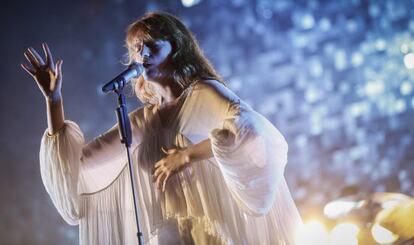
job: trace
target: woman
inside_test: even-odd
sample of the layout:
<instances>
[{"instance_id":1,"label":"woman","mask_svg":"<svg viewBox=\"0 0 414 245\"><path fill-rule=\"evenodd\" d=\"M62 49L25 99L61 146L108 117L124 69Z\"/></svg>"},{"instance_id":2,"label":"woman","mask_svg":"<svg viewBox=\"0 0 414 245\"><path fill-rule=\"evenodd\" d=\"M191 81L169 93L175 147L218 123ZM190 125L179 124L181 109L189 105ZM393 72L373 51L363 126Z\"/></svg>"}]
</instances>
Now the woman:
<instances>
[{"instance_id":1,"label":"woman","mask_svg":"<svg viewBox=\"0 0 414 245\"><path fill-rule=\"evenodd\" d=\"M130 113L133 140L131 148L138 181L139 216L145 242L149 244L292 244L295 230L301 221L284 179L283 173L287 158L287 145L284 138L272 124L242 101L226 87L201 51L193 35L175 16L161 12L152 12L128 26L126 41L131 62L135 61L144 64L144 73L136 80L135 89L138 97L145 105ZM83 134L75 123L64 119L61 90L62 78L62 60L58 61L55 67L49 47L44 43L46 61L30 47L24 54L32 66L22 64L23 68L34 77L47 102L48 129L41 140L40 159L42 180L57 210L68 223L74 225L79 224L81 244L136 244L134 212L125 154L119 139L116 125L104 134L84 145Z\"/></svg>"}]
</instances>

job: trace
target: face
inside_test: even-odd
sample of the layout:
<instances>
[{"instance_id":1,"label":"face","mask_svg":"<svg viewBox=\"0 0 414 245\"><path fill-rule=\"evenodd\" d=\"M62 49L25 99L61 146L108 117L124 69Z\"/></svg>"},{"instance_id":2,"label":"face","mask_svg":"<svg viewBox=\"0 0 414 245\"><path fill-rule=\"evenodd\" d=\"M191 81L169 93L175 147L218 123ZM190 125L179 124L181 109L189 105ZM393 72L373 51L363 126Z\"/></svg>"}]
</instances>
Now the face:
<instances>
[{"instance_id":1,"label":"face","mask_svg":"<svg viewBox=\"0 0 414 245\"><path fill-rule=\"evenodd\" d=\"M158 79L162 78L167 75L166 69L168 65L168 58L172 50L172 47L170 42L166 40L156 40L152 41L142 42L137 45L138 58L140 63L142 62L144 69L143 76L145 80L150 81L155 81Z\"/></svg>"}]
</instances>

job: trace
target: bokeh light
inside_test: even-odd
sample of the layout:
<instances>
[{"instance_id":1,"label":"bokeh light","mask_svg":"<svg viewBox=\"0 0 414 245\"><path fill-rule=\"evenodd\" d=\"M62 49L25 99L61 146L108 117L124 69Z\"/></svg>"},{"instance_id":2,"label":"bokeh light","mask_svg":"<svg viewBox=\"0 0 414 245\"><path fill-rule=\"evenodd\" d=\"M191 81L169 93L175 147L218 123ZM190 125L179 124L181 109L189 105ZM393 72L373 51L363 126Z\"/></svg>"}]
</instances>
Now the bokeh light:
<instances>
[{"instance_id":1,"label":"bokeh light","mask_svg":"<svg viewBox=\"0 0 414 245\"><path fill-rule=\"evenodd\" d=\"M17 65L24 60L23 51L28 47L40 48L41 42L48 41L55 57L63 59L65 114L67 118L78 123L85 134L85 140L89 141L114 125L114 98L104 97L98 92L101 85L124 68L120 61L125 54L124 36L127 25L147 11L162 10L175 14L185 22L195 34L204 52L232 90L275 125L285 137L289 145L288 162L285 173L290 190L302 216L306 217L316 210L322 211L326 203L341 197L341 190L348 186L357 186L359 192L399 192L414 196L414 80L414 1L379 1L344 0L332 1L280 1L258 0L203 1L199 0L165 1L46 1L40 5L35 1L5 1L0 28L8 35L1 40L6 62L0 67L3 80L0 99L4 109L1 130L1 149L2 169L0 179L1 192L4 197L1 210L4 227L0 236L3 244L78 244L77 227L69 227L58 214L44 188L39 174L38 155L40 138L47 126L44 101L35 84ZM334 208L327 213L341 216L352 208L346 204L341 209ZM142 105L132 95L127 103L130 110Z\"/></svg>"},{"instance_id":2,"label":"bokeh light","mask_svg":"<svg viewBox=\"0 0 414 245\"><path fill-rule=\"evenodd\" d=\"M295 244L298 245L309 245L309 241L313 244L326 245L328 244L328 233L324 225L324 224L317 220L310 220L304 224L298 232L296 236Z\"/></svg>"},{"instance_id":3,"label":"bokeh light","mask_svg":"<svg viewBox=\"0 0 414 245\"><path fill-rule=\"evenodd\" d=\"M404 56L404 63L407 69L414 69L414 53L409 53Z\"/></svg>"},{"instance_id":4,"label":"bokeh light","mask_svg":"<svg viewBox=\"0 0 414 245\"><path fill-rule=\"evenodd\" d=\"M380 244L390 244L397 240L398 238L398 236L394 234L390 231L378 224L374 224L371 230L374 240Z\"/></svg>"},{"instance_id":5,"label":"bokeh light","mask_svg":"<svg viewBox=\"0 0 414 245\"><path fill-rule=\"evenodd\" d=\"M341 223L337 225L330 231L329 236L329 243L333 245L358 245L358 241L357 236L360 229L358 226L352 223Z\"/></svg>"}]
</instances>

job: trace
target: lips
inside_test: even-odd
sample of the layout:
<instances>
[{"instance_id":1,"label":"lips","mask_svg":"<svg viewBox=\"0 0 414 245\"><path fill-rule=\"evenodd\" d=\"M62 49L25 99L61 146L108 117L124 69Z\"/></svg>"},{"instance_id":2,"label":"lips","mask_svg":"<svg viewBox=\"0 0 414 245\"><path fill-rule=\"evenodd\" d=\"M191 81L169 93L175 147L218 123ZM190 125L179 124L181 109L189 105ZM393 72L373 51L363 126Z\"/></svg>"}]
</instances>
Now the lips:
<instances>
[{"instance_id":1,"label":"lips","mask_svg":"<svg viewBox=\"0 0 414 245\"><path fill-rule=\"evenodd\" d=\"M152 64L148 63L143 63L143 67L146 69L150 67Z\"/></svg>"}]
</instances>

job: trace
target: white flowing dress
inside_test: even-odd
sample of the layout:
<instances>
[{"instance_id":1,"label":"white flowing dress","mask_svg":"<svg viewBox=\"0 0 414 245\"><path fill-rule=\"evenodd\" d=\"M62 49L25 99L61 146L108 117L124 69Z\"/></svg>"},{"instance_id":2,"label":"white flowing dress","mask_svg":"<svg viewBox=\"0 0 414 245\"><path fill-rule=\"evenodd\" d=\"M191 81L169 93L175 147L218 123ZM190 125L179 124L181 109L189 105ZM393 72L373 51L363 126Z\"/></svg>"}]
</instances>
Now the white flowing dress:
<instances>
[{"instance_id":1,"label":"white flowing dress","mask_svg":"<svg viewBox=\"0 0 414 245\"><path fill-rule=\"evenodd\" d=\"M284 178L288 147L283 135L267 120L242 101L224 85L216 81L196 81L182 92L170 117L161 122L157 106L149 105L137 109L129 114L133 137L131 152L137 180L140 227L146 244L294 244L294 233L301 224L301 220ZM137 244L135 217L126 155L124 147L119 140L117 125L85 145L83 135L76 123L67 120L64 127L51 137L46 130L41 142L40 155L41 176L45 187L59 213L68 224L79 225L80 244ZM153 164L165 156L160 147L184 147L201 142L210 137L214 158L193 163L170 179L165 192L160 192L152 181Z\"/></svg>"}]
</instances>

